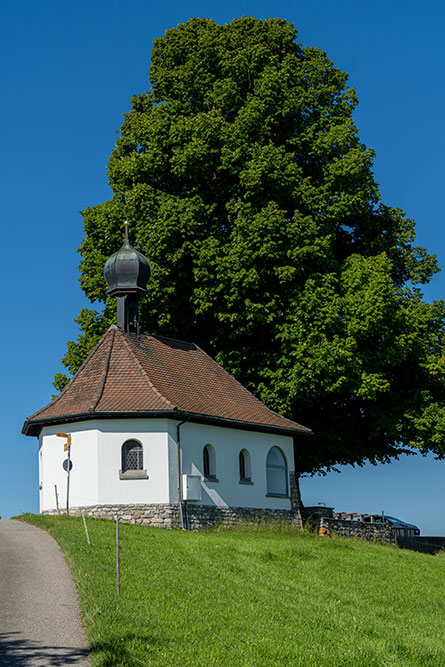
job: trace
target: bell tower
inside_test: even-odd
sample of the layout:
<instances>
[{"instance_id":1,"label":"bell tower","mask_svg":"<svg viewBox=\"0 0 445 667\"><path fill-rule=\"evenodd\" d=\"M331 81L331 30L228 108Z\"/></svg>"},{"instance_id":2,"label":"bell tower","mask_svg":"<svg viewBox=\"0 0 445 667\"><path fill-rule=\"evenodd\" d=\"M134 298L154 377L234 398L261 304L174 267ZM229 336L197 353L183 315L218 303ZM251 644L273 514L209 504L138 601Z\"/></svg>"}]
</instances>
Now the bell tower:
<instances>
[{"instance_id":1,"label":"bell tower","mask_svg":"<svg viewBox=\"0 0 445 667\"><path fill-rule=\"evenodd\" d=\"M151 274L150 266L146 257L134 249L129 241L128 232L128 221L125 221L125 238L123 246L107 260L104 269L104 276L108 286L107 294L116 298L117 304L117 326L127 332L139 334L138 307L138 300L147 293L146 286Z\"/></svg>"}]
</instances>

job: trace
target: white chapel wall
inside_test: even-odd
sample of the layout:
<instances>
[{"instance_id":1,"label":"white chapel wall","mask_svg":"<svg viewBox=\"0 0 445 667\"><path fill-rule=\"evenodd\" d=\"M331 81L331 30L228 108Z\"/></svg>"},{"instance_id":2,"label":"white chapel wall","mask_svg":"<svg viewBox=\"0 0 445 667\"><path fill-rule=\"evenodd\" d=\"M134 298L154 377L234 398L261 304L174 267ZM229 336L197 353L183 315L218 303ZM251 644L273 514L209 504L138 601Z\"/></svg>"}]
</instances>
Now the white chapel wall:
<instances>
[{"instance_id":1,"label":"white chapel wall","mask_svg":"<svg viewBox=\"0 0 445 667\"><path fill-rule=\"evenodd\" d=\"M156 504L169 502L169 482L167 424L165 419L112 419L98 421L98 460L99 464L98 475L98 483L99 487L98 498L98 504ZM122 445L129 439L138 441L143 446L143 468L147 471L148 479L120 479Z\"/></svg>"},{"instance_id":2,"label":"white chapel wall","mask_svg":"<svg viewBox=\"0 0 445 667\"><path fill-rule=\"evenodd\" d=\"M268 497L266 481L266 458L271 447L278 446L286 457L289 483L289 471L294 471L293 437L187 422L180 427L180 438L182 454L182 473L187 474L200 475L203 479L203 449L206 444L211 444L215 452L217 482L201 480L202 504L222 506L280 509L286 510L290 509L290 500L286 498ZM239 463L239 451L245 449L250 453L252 485L240 484ZM176 451L176 422L169 421L171 470L175 479L177 474ZM177 502L177 489L172 485L170 502Z\"/></svg>"},{"instance_id":3,"label":"white chapel wall","mask_svg":"<svg viewBox=\"0 0 445 667\"><path fill-rule=\"evenodd\" d=\"M62 512L66 510L67 474L62 466L63 462L67 457L64 447L65 439L57 437L58 432L68 433L72 434L71 460L73 465L70 475L70 507L98 503L98 461L97 440L98 432L94 421L67 424L44 427L39 438L39 470L40 512L56 509L55 486L56 484L59 498L59 505Z\"/></svg>"},{"instance_id":4,"label":"white chapel wall","mask_svg":"<svg viewBox=\"0 0 445 667\"><path fill-rule=\"evenodd\" d=\"M61 465L67 456L63 449L63 440L55 435L58 431L72 433L71 459L73 463L70 482L70 506L149 504L176 503L178 498L177 485L177 421L169 419L113 419L80 422L43 428L39 439L40 497L40 512L56 509L54 485L58 487L60 508L64 512L66 505L66 486L67 476ZM278 446L286 458L288 473L294 470L292 437L286 436L187 422L180 427L182 462L182 473L200 475L202 494L201 504L222 507L242 507L290 510L290 499L267 496L266 471L266 458L271 447ZM143 466L148 475L148 479L120 479L122 445L129 439L137 440L143 447ZM203 479L203 447L210 443L215 450L217 482ZM250 455L252 484L240 484L239 451L246 448Z\"/></svg>"}]
</instances>

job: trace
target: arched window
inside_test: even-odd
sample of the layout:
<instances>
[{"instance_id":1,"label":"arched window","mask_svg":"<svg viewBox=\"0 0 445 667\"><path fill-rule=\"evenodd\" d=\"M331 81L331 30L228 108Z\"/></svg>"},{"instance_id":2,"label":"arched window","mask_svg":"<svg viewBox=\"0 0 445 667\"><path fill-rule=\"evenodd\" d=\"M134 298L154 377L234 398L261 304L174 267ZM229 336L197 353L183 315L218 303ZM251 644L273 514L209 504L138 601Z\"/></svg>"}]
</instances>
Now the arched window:
<instances>
[{"instance_id":1,"label":"arched window","mask_svg":"<svg viewBox=\"0 0 445 667\"><path fill-rule=\"evenodd\" d=\"M239 453L239 466L240 482L251 482L251 467L250 454L246 449L242 449Z\"/></svg>"},{"instance_id":2,"label":"arched window","mask_svg":"<svg viewBox=\"0 0 445 667\"><path fill-rule=\"evenodd\" d=\"M143 448L140 442L133 440L128 440L122 445L121 454L121 462L122 468L120 472L120 478L123 479L128 478L139 479L148 477L147 473L143 468Z\"/></svg>"},{"instance_id":3,"label":"arched window","mask_svg":"<svg viewBox=\"0 0 445 667\"><path fill-rule=\"evenodd\" d=\"M141 444L135 440L128 440L123 444L122 449L122 472L125 472L129 470L143 470L143 449Z\"/></svg>"},{"instance_id":4,"label":"arched window","mask_svg":"<svg viewBox=\"0 0 445 667\"><path fill-rule=\"evenodd\" d=\"M288 480L286 460L282 451L278 447L274 446L269 451L267 456L266 465L267 489L268 494L276 496L288 496Z\"/></svg>"},{"instance_id":5,"label":"arched window","mask_svg":"<svg viewBox=\"0 0 445 667\"><path fill-rule=\"evenodd\" d=\"M216 480L216 462L215 451L212 445L206 444L203 449L203 467L204 477L209 480Z\"/></svg>"}]
</instances>

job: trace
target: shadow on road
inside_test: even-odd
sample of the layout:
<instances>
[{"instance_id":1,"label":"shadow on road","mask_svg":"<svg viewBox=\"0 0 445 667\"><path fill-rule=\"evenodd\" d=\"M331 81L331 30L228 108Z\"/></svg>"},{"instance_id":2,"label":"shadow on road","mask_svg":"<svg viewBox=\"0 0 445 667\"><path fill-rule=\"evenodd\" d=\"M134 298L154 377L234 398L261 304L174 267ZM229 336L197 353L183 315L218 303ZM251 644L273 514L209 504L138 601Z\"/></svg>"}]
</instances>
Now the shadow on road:
<instances>
[{"instance_id":1,"label":"shadow on road","mask_svg":"<svg viewBox=\"0 0 445 667\"><path fill-rule=\"evenodd\" d=\"M54 646L47 646L38 642L21 638L20 632L11 632L9 633L0 633L0 665L3 667L24 667L37 665L41 665L47 667L58 667L67 666L86 665L89 653L87 649L81 648L77 649L72 647Z\"/></svg>"}]
</instances>

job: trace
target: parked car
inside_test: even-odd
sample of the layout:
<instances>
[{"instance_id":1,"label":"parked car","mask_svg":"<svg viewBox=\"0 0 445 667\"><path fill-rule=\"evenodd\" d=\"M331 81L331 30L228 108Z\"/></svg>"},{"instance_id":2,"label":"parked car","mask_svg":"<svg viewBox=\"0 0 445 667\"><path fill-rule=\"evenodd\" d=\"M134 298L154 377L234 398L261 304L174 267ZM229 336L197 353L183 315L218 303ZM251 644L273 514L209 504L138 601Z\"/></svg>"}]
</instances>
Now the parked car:
<instances>
[{"instance_id":1,"label":"parked car","mask_svg":"<svg viewBox=\"0 0 445 667\"><path fill-rule=\"evenodd\" d=\"M396 529L403 529L407 530L411 532L412 531L415 536L420 536L420 529L414 524L406 522L397 518L391 516L385 515L385 522L388 522L392 528Z\"/></svg>"},{"instance_id":2,"label":"parked car","mask_svg":"<svg viewBox=\"0 0 445 667\"><path fill-rule=\"evenodd\" d=\"M420 536L420 529L415 524L409 523L392 516L384 514L376 514L374 515L369 515L364 517L362 521L374 523L382 523L389 524L394 532L402 536Z\"/></svg>"}]
</instances>

